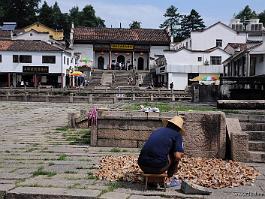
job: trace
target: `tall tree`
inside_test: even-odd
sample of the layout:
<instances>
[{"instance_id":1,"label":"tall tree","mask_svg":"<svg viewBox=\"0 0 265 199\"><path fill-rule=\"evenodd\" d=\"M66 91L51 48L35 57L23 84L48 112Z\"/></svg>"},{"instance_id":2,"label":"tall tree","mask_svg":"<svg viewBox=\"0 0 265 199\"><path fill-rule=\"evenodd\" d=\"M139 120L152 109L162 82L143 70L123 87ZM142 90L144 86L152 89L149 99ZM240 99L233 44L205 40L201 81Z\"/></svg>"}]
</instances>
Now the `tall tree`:
<instances>
[{"instance_id":1,"label":"tall tree","mask_svg":"<svg viewBox=\"0 0 265 199\"><path fill-rule=\"evenodd\" d=\"M64 28L62 26L62 24L64 20L64 15L63 15L57 2L55 2L52 8L52 12L53 22L52 27L56 29L60 29Z\"/></svg>"},{"instance_id":2,"label":"tall tree","mask_svg":"<svg viewBox=\"0 0 265 199\"><path fill-rule=\"evenodd\" d=\"M93 27L105 27L104 21L105 23L105 21L95 15L95 11L93 7L90 5L88 5L84 7L80 14L80 17L78 17L78 22L80 26Z\"/></svg>"},{"instance_id":3,"label":"tall tree","mask_svg":"<svg viewBox=\"0 0 265 199\"><path fill-rule=\"evenodd\" d=\"M181 22L181 27L183 40L191 36L190 35L191 31L197 30L201 30L205 28L204 22L200 15L199 14L196 10L192 9L189 15L184 16Z\"/></svg>"},{"instance_id":4,"label":"tall tree","mask_svg":"<svg viewBox=\"0 0 265 199\"><path fill-rule=\"evenodd\" d=\"M261 23L263 23L263 24L265 28L265 9L263 12L259 13L258 18L259 18Z\"/></svg>"},{"instance_id":5,"label":"tall tree","mask_svg":"<svg viewBox=\"0 0 265 199\"><path fill-rule=\"evenodd\" d=\"M0 13L2 22L5 21L12 21L17 22L17 28L24 27L35 22L37 18L36 13L37 15L38 10L38 6L41 0L1 0L0 7Z\"/></svg>"},{"instance_id":6,"label":"tall tree","mask_svg":"<svg viewBox=\"0 0 265 199\"><path fill-rule=\"evenodd\" d=\"M80 23L79 25L81 15L79 9L79 7L74 7L70 9L69 12L69 16L72 24L73 22L75 26L80 26Z\"/></svg>"},{"instance_id":7,"label":"tall tree","mask_svg":"<svg viewBox=\"0 0 265 199\"><path fill-rule=\"evenodd\" d=\"M246 7L238 13L235 18L240 19L242 20L240 21L248 20L253 18L257 18L257 16L256 12L249 7L249 5L246 5L248 6L244 6Z\"/></svg>"},{"instance_id":8,"label":"tall tree","mask_svg":"<svg viewBox=\"0 0 265 199\"><path fill-rule=\"evenodd\" d=\"M39 16L38 18L39 22L47 26L51 26L53 23L53 8L48 5L46 1L45 0L42 6L39 11Z\"/></svg>"},{"instance_id":9,"label":"tall tree","mask_svg":"<svg viewBox=\"0 0 265 199\"><path fill-rule=\"evenodd\" d=\"M171 33L174 37L178 37L180 36L179 33L181 25L181 20L182 16L178 13L177 9L178 10L175 6L171 5L166 11L166 14L165 12L164 16L166 19L160 26L160 28L170 28Z\"/></svg>"},{"instance_id":10,"label":"tall tree","mask_svg":"<svg viewBox=\"0 0 265 199\"><path fill-rule=\"evenodd\" d=\"M129 26L130 29L140 29L141 27L141 22L135 21L133 21Z\"/></svg>"}]
</instances>

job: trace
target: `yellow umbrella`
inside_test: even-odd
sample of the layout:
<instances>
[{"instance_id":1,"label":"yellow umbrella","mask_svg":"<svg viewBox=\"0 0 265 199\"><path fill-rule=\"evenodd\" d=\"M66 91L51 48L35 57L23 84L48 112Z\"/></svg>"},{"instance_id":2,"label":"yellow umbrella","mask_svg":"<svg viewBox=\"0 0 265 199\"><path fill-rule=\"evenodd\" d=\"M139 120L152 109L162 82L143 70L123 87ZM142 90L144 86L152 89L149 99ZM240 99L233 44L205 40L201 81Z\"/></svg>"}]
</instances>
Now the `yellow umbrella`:
<instances>
[{"instance_id":1,"label":"yellow umbrella","mask_svg":"<svg viewBox=\"0 0 265 199\"><path fill-rule=\"evenodd\" d=\"M70 76L81 76L83 73L79 71L75 71L71 73L70 72Z\"/></svg>"}]
</instances>

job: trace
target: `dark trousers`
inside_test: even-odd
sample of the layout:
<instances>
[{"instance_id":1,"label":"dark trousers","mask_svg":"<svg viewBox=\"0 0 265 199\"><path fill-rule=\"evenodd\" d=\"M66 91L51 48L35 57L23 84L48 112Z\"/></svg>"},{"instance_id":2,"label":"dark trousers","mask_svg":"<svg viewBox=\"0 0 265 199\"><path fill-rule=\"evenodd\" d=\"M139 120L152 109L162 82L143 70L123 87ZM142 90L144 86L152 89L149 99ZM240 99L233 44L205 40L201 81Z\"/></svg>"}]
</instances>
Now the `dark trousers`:
<instances>
[{"instance_id":1,"label":"dark trousers","mask_svg":"<svg viewBox=\"0 0 265 199\"><path fill-rule=\"evenodd\" d=\"M168 177L172 177L177 171L178 163L179 165L179 160L176 159L174 155L175 154L172 154L168 156L168 162L165 167L159 168L147 166L144 166L139 164L140 167L143 172L149 174L161 174L165 172L166 170L167 172Z\"/></svg>"}]
</instances>

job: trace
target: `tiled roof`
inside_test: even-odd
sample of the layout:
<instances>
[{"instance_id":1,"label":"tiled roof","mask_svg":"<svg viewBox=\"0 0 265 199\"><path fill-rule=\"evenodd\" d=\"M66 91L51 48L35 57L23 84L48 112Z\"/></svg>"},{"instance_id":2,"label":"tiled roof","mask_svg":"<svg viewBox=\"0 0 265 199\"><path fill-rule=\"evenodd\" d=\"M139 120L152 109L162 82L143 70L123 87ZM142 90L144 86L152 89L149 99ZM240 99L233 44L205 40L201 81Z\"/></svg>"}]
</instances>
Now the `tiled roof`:
<instances>
[{"instance_id":1,"label":"tiled roof","mask_svg":"<svg viewBox=\"0 0 265 199\"><path fill-rule=\"evenodd\" d=\"M4 38L10 39L11 37L11 32L9 31L5 31L0 29L0 38L2 39L6 39Z\"/></svg>"},{"instance_id":2,"label":"tiled roof","mask_svg":"<svg viewBox=\"0 0 265 199\"><path fill-rule=\"evenodd\" d=\"M43 41L29 40L0 40L0 50L3 51L62 51L62 49L58 48L47 43Z\"/></svg>"},{"instance_id":3,"label":"tiled roof","mask_svg":"<svg viewBox=\"0 0 265 199\"><path fill-rule=\"evenodd\" d=\"M239 51L244 50L247 48L247 44L245 43L228 43L228 45L235 49L239 49L238 48L241 50Z\"/></svg>"},{"instance_id":4,"label":"tiled roof","mask_svg":"<svg viewBox=\"0 0 265 199\"><path fill-rule=\"evenodd\" d=\"M112 28L93 28L83 27L79 27L74 29L74 42L77 43L85 43L93 42L106 43L111 42L130 43L132 44L137 43L142 44L165 45L169 45L170 43L170 39L168 35L165 30L159 29L134 29Z\"/></svg>"}]
</instances>

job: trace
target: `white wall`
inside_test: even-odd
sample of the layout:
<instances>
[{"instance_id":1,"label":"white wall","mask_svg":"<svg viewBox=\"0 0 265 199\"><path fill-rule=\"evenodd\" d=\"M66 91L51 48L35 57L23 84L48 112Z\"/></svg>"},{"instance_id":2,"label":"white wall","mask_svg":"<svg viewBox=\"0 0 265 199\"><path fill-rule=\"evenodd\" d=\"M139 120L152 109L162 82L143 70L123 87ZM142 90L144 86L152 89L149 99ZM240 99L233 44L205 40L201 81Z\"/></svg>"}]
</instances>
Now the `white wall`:
<instances>
[{"instance_id":1,"label":"white wall","mask_svg":"<svg viewBox=\"0 0 265 199\"><path fill-rule=\"evenodd\" d=\"M66 64L62 64L62 53L60 52L53 52L55 53L49 52L14 52L4 51L0 51L0 53L2 56L2 62L0 62L0 72L13 72L22 73L23 71L23 66L49 66L49 73L65 73L66 68L70 67ZM31 55L32 57L32 63L13 63L13 55ZM42 56L56 56L56 63L54 64L46 64L42 63ZM70 54L65 54L65 56L70 58Z\"/></svg>"},{"instance_id":2,"label":"white wall","mask_svg":"<svg viewBox=\"0 0 265 199\"><path fill-rule=\"evenodd\" d=\"M192 49L195 50L205 50L216 46L216 39L220 39L223 41L222 46L223 50L227 45L229 43L246 43L246 35L243 33L238 34L230 28L223 25L219 23L219 24L216 25L202 32L191 32L192 45Z\"/></svg>"},{"instance_id":3,"label":"white wall","mask_svg":"<svg viewBox=\"0 0 265 199\"><path fill-rule=\"evenodd\" d=\"M222 57L222 61L226 60L230 55L222 50L218 49L215 50L209 53L210 52L194 52L184 49L181 50L176 52L165 52L165 57L167 61L167 65L192 65L201 66L205 65L205 63L206 59L209 63L210 65L210 57L213 56L220 56ZM198 57L202 57L202 61L198 61Z\"/></svg>"},{"instance_id":4,"label":"white wall","mask_svg":"<svg viewBox=\"0 0 265 199\"><path fill-rule=\"evenodd\" d=\"M81 58L84 57L86 57L92 60L94 60L94 58L93 45L91 44L74 44L73 47L75 53L81 53Z\"/></svg>"},{"instance_id":5,"label":"white wall","mask_svg":"<svg viewBox=\"0 0 265 199\"><path fill-rule=\"evenodd\" d=\"M188 84L188 74L182 73L169 73L168 76L168 89L170 89L169 85L172 81L173 83L173 89L176 90L185 90Z\"/></svg>"},{"instance_id":6,"label":"white wall","mask_svg":"<svg viewBox=\"0 0 265 199\"><path fill-rule=\"evenodd\" d=\"M169 46L151 46L150 51L150 57L155 58L155 55L164 55L164 50L169 50Z\"/></svg>"},{"instance_id":7,"label":"white wall","mask_svg":"<svg viewBox=\"0 0 265 199\"><path fill-rule=\"evenodd\" d=\"M47 42L50 40L49 34L47 33L48 34L42 33L38 33L34 31L29 31L31 32L26 32L13 37L13 40L39 40Z\"/></svg>"}]
</instances>

